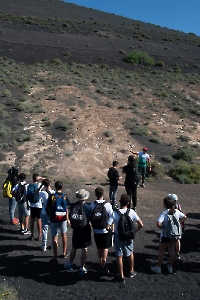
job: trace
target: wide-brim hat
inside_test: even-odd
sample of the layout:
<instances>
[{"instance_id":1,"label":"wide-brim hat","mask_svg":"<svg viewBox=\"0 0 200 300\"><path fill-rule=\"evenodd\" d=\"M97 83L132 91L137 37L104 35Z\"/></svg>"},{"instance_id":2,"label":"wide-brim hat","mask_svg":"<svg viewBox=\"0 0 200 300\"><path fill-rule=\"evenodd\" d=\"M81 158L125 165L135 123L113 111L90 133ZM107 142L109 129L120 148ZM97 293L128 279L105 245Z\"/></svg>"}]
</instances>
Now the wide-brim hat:
<instances>
[{"instance_id":1,"label":"wide-brim hat","mask_svg":"<svg viewBox=\"0 0 200 300\"><path fill-rule=\"evenodd\" d=\"M85 200L89 198L90 194L89 192L84 189L79 189L76 193L76 197L80 199L81 200Z\"/></svg>"}]
</instances>

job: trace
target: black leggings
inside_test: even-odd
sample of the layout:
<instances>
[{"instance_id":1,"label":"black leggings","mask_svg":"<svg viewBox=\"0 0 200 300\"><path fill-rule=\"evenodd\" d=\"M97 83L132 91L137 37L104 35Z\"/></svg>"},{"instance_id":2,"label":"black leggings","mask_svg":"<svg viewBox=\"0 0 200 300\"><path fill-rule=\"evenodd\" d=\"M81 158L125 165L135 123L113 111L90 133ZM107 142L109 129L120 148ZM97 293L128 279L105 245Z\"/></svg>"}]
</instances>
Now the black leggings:
<instances>
[{"instance_id":1,"label":"black leggings","mask_svg":"<svg viewBox=\"0 0 200 300\"><path fill-rule=\"evenodd\" d=\"M137 204L137 183L131 183L133 184L127 183L125 183L125 185L126 193L130 196L133 206L133 208L135 208Z\"/></svg>"}]
</instances>

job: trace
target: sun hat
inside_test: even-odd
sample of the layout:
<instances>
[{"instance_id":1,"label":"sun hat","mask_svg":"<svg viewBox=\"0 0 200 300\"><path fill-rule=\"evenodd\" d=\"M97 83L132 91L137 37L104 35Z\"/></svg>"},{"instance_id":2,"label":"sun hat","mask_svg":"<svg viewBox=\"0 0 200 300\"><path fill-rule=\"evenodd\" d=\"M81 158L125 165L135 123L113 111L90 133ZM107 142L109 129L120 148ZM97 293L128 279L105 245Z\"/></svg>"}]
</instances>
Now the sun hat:
<instances>
[{"instance_id":1,"label":"sun hat","mask_svg":"<svg viewBox=\"0 0 200 300\"><path fill-rule=\"evenodd\" d=\"M175 201L178 201L178 196L175 194L169 194L166 196Z\"/></svg>"},{"instance_id":2,"label":"sun hat","mask_svg":"<svg viewBox=\"0 0 200 300\"><path fill-rule=\"evenodd\" d=\"M85 200L89 198L90 194L89 192L84 189L79 189L76 193L76 197L80 199L81 200Z\"/></svg>"},{"instance_id":3,"label":"sun hat","mask_svg":"<svg viewBox=\"0 0 200 300\"><path fill-rule=\"evenodd\" d=\"M144 146L143 151L148 151L148 149L149 148L145 147Z\"/></svg>"}]
</instances>

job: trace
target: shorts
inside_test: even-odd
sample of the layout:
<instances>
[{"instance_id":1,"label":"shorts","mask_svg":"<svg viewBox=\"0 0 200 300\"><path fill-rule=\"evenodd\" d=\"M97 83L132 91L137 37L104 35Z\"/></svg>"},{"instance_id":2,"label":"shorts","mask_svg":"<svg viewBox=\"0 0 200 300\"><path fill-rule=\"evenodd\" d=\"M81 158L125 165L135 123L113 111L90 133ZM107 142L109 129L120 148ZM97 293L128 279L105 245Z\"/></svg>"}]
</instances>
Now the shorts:
<instances>
[{"instance_id":1,"label":"shorts","mask_svg":"<svg viewBox=\"0 0 200 300\"><path fill-rule=\"evenodd\" d=\"M30 207L31 213L31 218L33 219L38 218L36 219L41 219L41 212L42 208L32 207Z\"/></svg>"},{"instance_id":2,"label":"shorts","mask_svg":"<svg viewBox=\"0 0 200 300\"><path fill-rule=\"evenodd\" d=\"M123 256L123 255L127 257L131 255L133 252L134 247L134 243L133 239L128 241L120 241L119 238L118 234L115 234L114 239L115 253L117 257L119 257Z\"/></svg>"},{"instance_id":3,"label":"shorts","mask_svg":"<svg viewBox=\"0 0 200 300\"><path fill-rule=\"evenodd\" d=\"M94 233L94 237L97 248L98 249L107 249L111 247L112 245L112 232L107 232L109 233L98 234Z\"/></svg>"},{"instance_id":4,"label":"shorts","mask_svg":"<svg viewBox=\"0 0 200 300\"><path fill-rule=\"evenodd\" d=\"M50 226L51 232L52 237L58 235L59 229L61 233L62 234L67 232L67 221L62 221L60 222L50 222Z\"/></svg>"},{"instance_id":5,"label":"shorts","mask_svg":"<svg viewBox=\"0 0 200 300\"><path fill-rule=\"evenodd\" d=\"M30 216L30 210L27 210L27 203L25 202L23 203L18 203L18 211L19 217L25 216L24 217Z\"/></svg>"},{"instance_id":6,"label":"shorts","mask_svg":"<svg viewBox=\"0 0 200 300\"><path fill-rule=\"evenodd\" d=\"M72 247L76 249L79 249L86 248L92 245L91 238L91 228L89 224L84 227L80 229L76 230L75 229L73 230L72 241Z\"/></svg>"},{"instance_id":7,"label":"shorts","mask_svg":"<svg viewBox=\"0 0 200 300\"><path fill-rule=\"evenodd\" d=\"M160 240L161 243L169 243L170 239L166 237L162 236Z\"/></svg>"}]
</instances>

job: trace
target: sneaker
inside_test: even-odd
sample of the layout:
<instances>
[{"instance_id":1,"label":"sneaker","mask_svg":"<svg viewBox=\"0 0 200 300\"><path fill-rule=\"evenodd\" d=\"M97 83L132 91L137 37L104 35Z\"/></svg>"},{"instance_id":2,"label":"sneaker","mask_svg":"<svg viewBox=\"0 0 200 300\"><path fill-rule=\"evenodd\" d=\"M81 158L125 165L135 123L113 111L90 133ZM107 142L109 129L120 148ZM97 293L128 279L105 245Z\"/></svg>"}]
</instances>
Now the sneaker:
<instances>
[{"instance_id":1,"label":"sneaker","mask_svg":"<svg viewBox=\"0 0 200 300\"><path fill-rule=\"evenodd\" d=\"M64 264L64 268L67 270L72 271L74 270L73 266L74 265L69 262L68 262Z\"/></svg>"},{"instance_id":2,"label":"sneaker","mask_svg":"<svg viewBox=\"0 0 200 300\"><path fill-rule=\"evenodd\" d=\"M28 230L24 230L23 234L26 235L28 235L32 233Z\"/></svg>"},{"instance_id":3,"label":"sneaker","mask_svg":"<svg viewBox=\"0 0 200 300\"><path fill-rule=\"evenodd\" d=\"M84 268L80 268L78 272L78 275L81 276L85 274L87 274L88 270L86 267L82 267Z\"/></svg>"},{"instance_id":4,"label":"sneaker","mask_svg":"<svg viewBox=\"0 0 200 300\"><path fill-rule=\"evenodd\" d=\"M137 273L133 271L132 273L131 271L128 277L131 278L135 277Z\"/></svg>"},{"instance_id":5,"label":"sneaker","mask_svg":"<svg viewBox=\"0 0 200 300\"><path fill-rule=\"evenodd\" d=\"M156 266L151 267L151 271L155 272L153 273L161 274L161 268L156 265Z\"/></svg>"},{"instance_id":6,"label":"sneaker","mask_svg":"<svg viewBox=\"0 0 200 300\"><path fill-rule=\"evenodd\" d=\"M47 245L43 244L40 246L40 249L44 252L45 252L47 247L45 246Z\"/></svg>"},{"instance_id":7,"label":"sneaker","mask_svg":"<svg viewBox=\"0 0 200 300\"><path fill-rule=\"evenodd\" d=\"M173 274L173 267L172 267L168 265L167 264L167 269L169 274Z\"/></svg>"},{"instance_id":8,"label":"sneaker","mask_svg":"<svg viewBox=\"0 0 200 300\"><path fill-rule=\"evenodd\" d=\"M125 278L124 277L122 278L118 273L116 277L115 276L116 281L120 282L121 283L125 283Z\"/></svg>"},{"instance_id":9,"label":"sneaker","mask_svg":"<svg viewBox=\"0 0 200 300\"><path fill-rule=\"evenodd\" d=\"M10 225L19 225L19 222L16 220L14 219L8 223L12 224Z\"/></svg>"},{"instance_id":10,"label":"sneaker","mask_svg":"<svg viewBox=\"0 0 200 300\"><path fill-rule=\"evenodd\" d=\"M175 259L181 260L179 259L181 259L180 254L176 253L175 255Z\"/></svg>"},{"instance_id":11,"label":"sneaker","mask_svg":"<svg viewBox=\"0 0 200 300\"><path fill-rule=\"evenodd\" d=\"M145 184L143 183L140 185L144 188L145 188Z\"/></svg>"},{"instance_id":12,"label":"sneaker","mask_svg":"<svg viewBox=\"0 0 200 300\"><path fill-rule=\"evenodd\" d=\"M100 265L100 269L99 272L103 274L109 274L109 268L108 270L105 266L103 269Z\"/></svg>"},{"instance_id":13,"label":"sneaker","mask_svg":"<svg viewBox=\"0 0 200 300\"><path fill-rule=\"evenodd\" d=\"M23 234L24 234L25 229L24 231L24 229L20 229L20 233Z\"/></svg>"}]
</instances>

